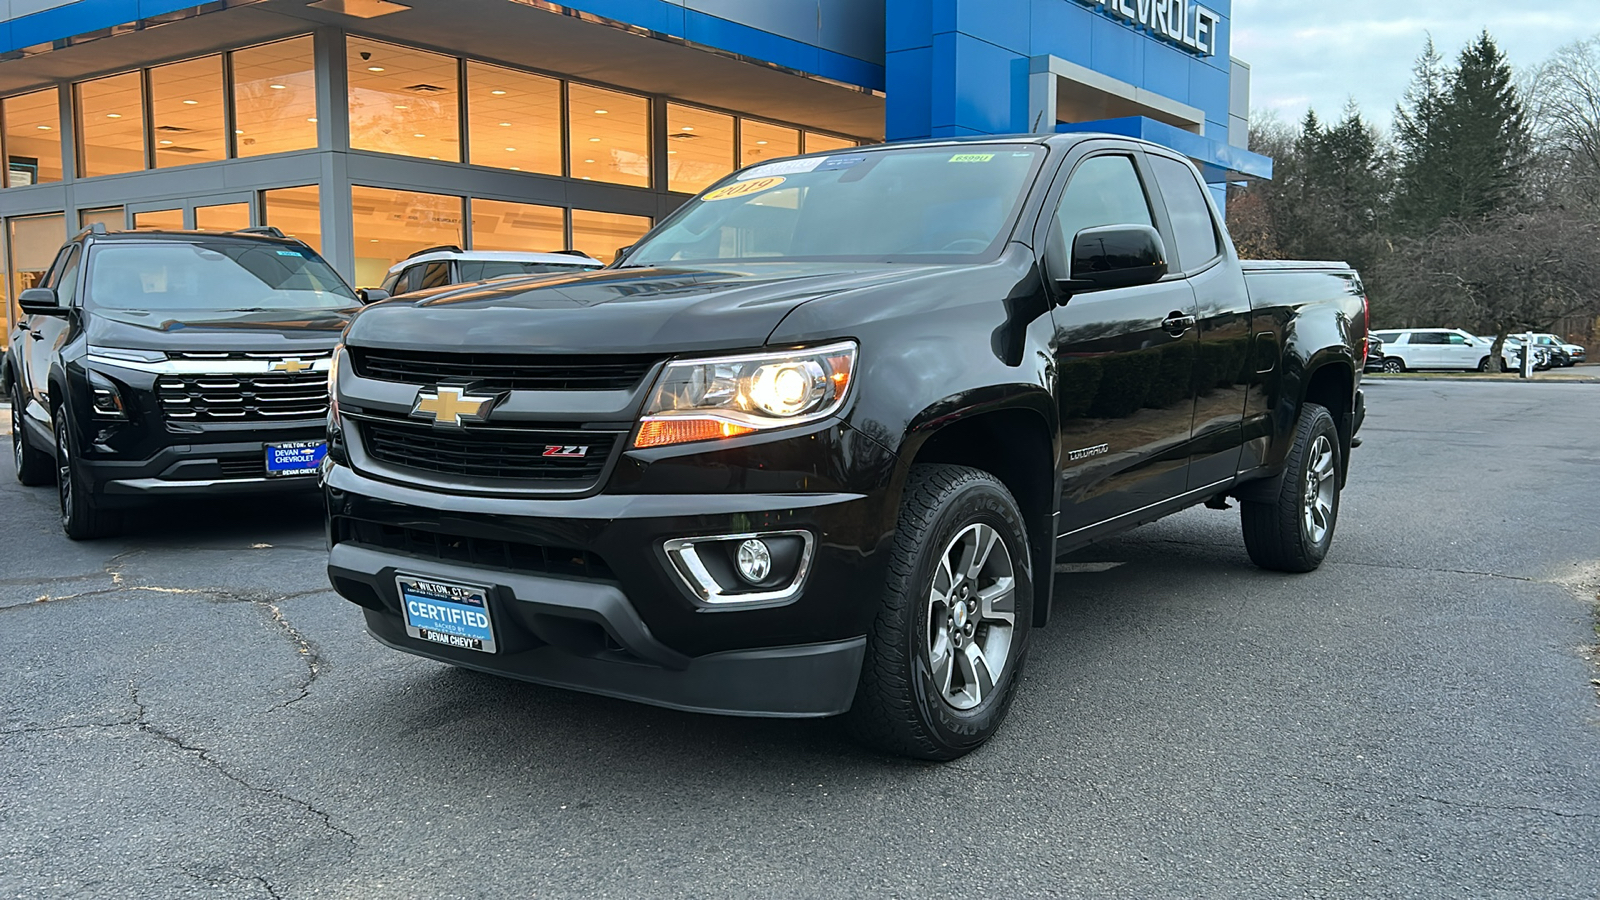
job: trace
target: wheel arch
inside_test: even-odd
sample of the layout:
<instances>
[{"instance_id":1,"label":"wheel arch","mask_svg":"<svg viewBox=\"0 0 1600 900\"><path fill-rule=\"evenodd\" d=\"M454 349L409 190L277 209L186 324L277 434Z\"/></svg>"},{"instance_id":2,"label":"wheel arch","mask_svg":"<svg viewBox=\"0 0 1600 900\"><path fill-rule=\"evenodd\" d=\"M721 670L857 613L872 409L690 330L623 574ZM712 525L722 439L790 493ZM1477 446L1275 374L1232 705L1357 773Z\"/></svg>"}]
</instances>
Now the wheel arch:
<instances>
[{"instance_id":1,"label":"wheel arch","mask_svg":"<svg viewBox=\"0 0 1600 900\"><path fill-rule=\"evenodd\" d=\"M1347 478L1351 445L1355 427L1355 404L1356 376L1354 366L1344 359L1329 354L1313 361L1313 365L1308 368L1296 413L1307 403L1315 403L1328 409L1334 420L1340 441L1340 483L1342 487Z\"/></svg>"}]
</instances>

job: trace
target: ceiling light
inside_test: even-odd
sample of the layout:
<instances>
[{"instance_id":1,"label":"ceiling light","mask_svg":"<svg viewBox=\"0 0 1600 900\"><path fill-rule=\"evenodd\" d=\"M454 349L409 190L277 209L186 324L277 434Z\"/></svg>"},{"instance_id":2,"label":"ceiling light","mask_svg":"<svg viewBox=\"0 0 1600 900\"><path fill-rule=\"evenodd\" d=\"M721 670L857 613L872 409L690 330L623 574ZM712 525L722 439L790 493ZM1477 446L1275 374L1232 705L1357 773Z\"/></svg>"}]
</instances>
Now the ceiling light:
<instances>
[{"instance_id":1,"label":"ceiling light","mask_svg":"<svg viewBox=\"0 0 1600 900\"><path fill-rule=\"evenodd\" d=\"M516 152L516 148L512 147L508 147L504 149L507 152Z\"/></svg>"},{"instance_id":2,"label":"ceiling light","mask_svg":"<svg viewBox=\"0 0 1600 900\"><path fill-rule=\"evenodd\" d=\"M377 66L369 66L367 68L369 72L380 73L386 71L385 67Z\"/></svg>"},{"instance_id":3,"label":"ceiling light","mask_svg":"<svg viewBox=\"0 0 1600 900\"><path fill-rule=\"evenodd\" d=\"M510 170L515 171L520 171L522 170L518 167L512 166L514 167L510 167Z\"/></svg>"},{"instance_id":4,"label":"ceiling light","mask_svg":"<svg viewBox=\"0 0 1600 900\"><path fill-rule=\"evenodd\" d=\"M608 110L602 109L597 109L593 111L597 115L604 115L608 114Z\"/></svg>"},{"instance_id":5,"label":"ceiling light","mask_svg":"<svg viewBox=\"0 0 1600 900\"><path fill-rule=\"evenodd\" d=\"M592 178L588 176L584 176L580 179L583 180L592 180Z\"/></svg>"},{"instance_id":6,"label":"ceiling light","mask_svg":"<svg viewBox=\"0 0 1600 900\"><path fill-rule=\"evenodd\" d=\"M395 105L393 109L400 110L405 110L409 109L409 105Z\"/></svg>"},{"instance_id":7,"label":"ceiling light","mask_svg":"<svg viewBox=\"0 0 1600 900\"><path fill-rule=\"evenodd\" d=\"M439 156L430 156L429 159L432 160L439 160Z\"/></svg>"},{"instance_id":8,"label":"ceiling light","mask_svg":"<svg viewBox=\"0 0 1600 900\"><path fill-rule=\"evenodd\" d=\"M589 142L600 142L602 138L594 137L589 139Z\"/></svg>"},{"instance_id":9,"label":"ceiling light","mask_svg":"<svg viewBox=\"0 0 1600 900\"><path fill-rule=\"evenodd\" d=\"M763 140L755 142L759 145L764 146L768 144L768 141Z\"/></svg>"},{"instance_id":10,"label":"ceiling light","mask_svg":"<svg viewBox=\"0 0 1600 900\"><path fill-rule=\"evenodd\" d=\"M47 125L37 125L38 130L52 130L52 127Z\"/></svg>"},{"instance_id":11,"label":"ceiling light","mask_svg":"<svg viewBox=\"0 0 1600 900\"><path fill-rule=\"evenodd\" d=\"M595 163L595 159L586 159L584 163L591 164Z\"/></svg>"},{"instance_id":12,"label":"ceiling light","mask_svg":"<svg viewBox=\"0 0 1600 900\"><path fill-rule=\"evenodd\" d=\"M496 96L504 96L507 92L503 90L494 90L489 93Z\"/></svg>"},{"instance_id":13,"label":"ceiling light","mask_svg":"<svg viewBox=\"0 0 1600 900\"><path fill-rule=\"evenodd\" d=\"M182 101L184 105L198 105L199 101L190 99L191 100L186 100Z\"/></svg>"},{"instance_id":14,"label":"ceiling light","mask_svg":"<svg viewBox=\"0 0 1600 900\"><path fill-rule=\"evenodd\" d=\"M684 126L681 130L685 132L693 132L695 129L691 126Z\"/></svg>"},{"instance_id":15,"label":"ceiling light","mask_svg":"<svg viewBox=\"0 0 1600 900\"><path fill-rule=\"evenodd\" d=\"M310 123L315 123L318 121L316 117L311 117L306 120Z\"/></svg>"},{"instance_id":16,"label":"ceiling light","mask_svg":"<svg viewBox=\"0 0 1600 900\"><path fill-rule=\"evenodd\" d=\"M500 127L510 127L512 123L506 122L503 122L499 123Z\"/></svg>"},{"instance_id":17,"label":"ceiling light","mask_svg":"<svg viewBox=\"0 0 1600 900\"><path fill-rule=\"evenodd\" d=\"M416 138L425 138L426 136L425 134L421 133L415 133L414 136Z\"/></svg>"},{"instance_id":18,"label":"ceiling light","mask_svg":"<svg viewBox=\"0 0 1600 900\"><path fill-rule=\"evenodd\" d=\"M676 155L677 151L673 150L669 150L668 153L670 155Z\"/></svg>"},{"instance_id":19,"label":"ceiling light","mask_svg":"<svg viewBox=\"0 0 1600 900\"><path fill-rule=\"evenodd\" d=\"M235 133L237 135L241 135L245 133L244 130L236 130Z\"/></svg>"},{"instance_id":20,"label":"ceiling light","mask_svg":"<svg viewBox=\"0 0 1600 900\"><path fill-rule=\"evenodd\" d=\"M268 86L272 89L279 90L286 89L286 85L280 84L272 84Z\"/></svg>"},{"instance_id":21,"label":"ceiling light","mask_svg":"<svg viewBox=\"0 0 1600 900\"><path fill-rule=\"evenodd\" d=\"M159 143L162 145L169 145L173 144L173 141L169 140L161 140Z\"/></svg>"},{"instance_id":22,"label":"ceiling light","mask_svg":"<svg viewBox=\"0 0 1600 900\"><path fill-rule=\"evenodd\" d=\"M370 239L369 242L374 243L380 242L379 241L379 239Z\"/></svg>"},{"instance_id":23,"label":"ceiling light","mask_svg":"<svg viewBox=\"0 0 1600 900\"><path fill-rule=\"evenodd\" d=\"M113 114L107 114L106 118L118 119L122 117L120 114L111 113Z\"/></svg>"}]
</instances>

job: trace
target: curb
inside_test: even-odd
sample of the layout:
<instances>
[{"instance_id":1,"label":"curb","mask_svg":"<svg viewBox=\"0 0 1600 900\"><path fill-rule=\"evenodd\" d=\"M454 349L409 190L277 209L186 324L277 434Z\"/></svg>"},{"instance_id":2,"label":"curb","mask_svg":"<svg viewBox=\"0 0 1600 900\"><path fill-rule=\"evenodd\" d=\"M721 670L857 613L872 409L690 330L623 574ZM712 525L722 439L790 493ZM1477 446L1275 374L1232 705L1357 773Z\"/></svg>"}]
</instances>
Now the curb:
<instances>
[{"instance_id":1,"label":"curb","mask_svg":"<svg viewBox=\"0 0 1600 900\"><path fill-rule=\"evenodd\" d=\"M1548 373L1537 374L1528 379L1508 374L1448 374L1414 373L1395 374L1369 373L1363 375L1363 383L1370 382L1443 381L1474 383L1577 384L1600 384L1600 375L1583 375L1563 373L1553 376Z\"/></svg>"}]
</instances>

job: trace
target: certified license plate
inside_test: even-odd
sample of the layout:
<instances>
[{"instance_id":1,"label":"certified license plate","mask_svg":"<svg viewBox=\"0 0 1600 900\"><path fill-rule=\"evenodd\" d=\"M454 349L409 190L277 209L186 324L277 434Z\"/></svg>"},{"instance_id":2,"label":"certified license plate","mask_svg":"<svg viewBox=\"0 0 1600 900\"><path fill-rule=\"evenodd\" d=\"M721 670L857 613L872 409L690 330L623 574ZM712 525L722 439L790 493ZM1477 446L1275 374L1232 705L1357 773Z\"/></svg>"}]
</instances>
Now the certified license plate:
<instances>
[{"instance_id":1,"label":"certified license plate","mask_svg":"<svg viewBox=\"0 0 1600 900\"><path fill-rule=\"evenodd\" d=\"M489 653L497 652L487 603L487 590L481 587L438 581L424 577L399 575L397 581L407 633L411 636L443 645Z\"/></svg>"},{"instance_id":2,"label":"certified license plate","mask_svg":"<svg viewBox=\"0 0 1600 900\"><path fill-rule=\"evenodd\" d=\"M318 440L272 444L266 444L266 472L269 477L302 476L316 475L327 451L327 441Z\"/></svg>"}]
</instances>

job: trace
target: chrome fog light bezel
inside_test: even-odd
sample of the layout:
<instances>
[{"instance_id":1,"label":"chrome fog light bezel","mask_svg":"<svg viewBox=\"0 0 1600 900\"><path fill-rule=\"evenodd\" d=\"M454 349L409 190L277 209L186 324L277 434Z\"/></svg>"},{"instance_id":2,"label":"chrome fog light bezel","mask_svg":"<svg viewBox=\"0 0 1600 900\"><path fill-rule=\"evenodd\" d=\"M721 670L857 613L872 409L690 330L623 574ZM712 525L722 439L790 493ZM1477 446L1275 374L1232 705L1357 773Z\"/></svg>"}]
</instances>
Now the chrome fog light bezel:
<instances>
[{"instance_id":1,"label":"chrome fog light bezel","mask_svg":"<svg viewBox=\"0 0 1600 900\"><path fill-rule=\"evenodd\" d=\"M773 605L791 601L801 593L808 579L815 552L815 536L810 530L785 530L764 532L698 536L671 539L664 542L663 549L675 573L700 603L716 607ZM799 537L803 544L793 578L786 586L773 590L729 593L719 583L706 566L699 553L698 545L718 543L739 543L749 540L768 540L782 537Z\"/></svg>"}]
</instances>

